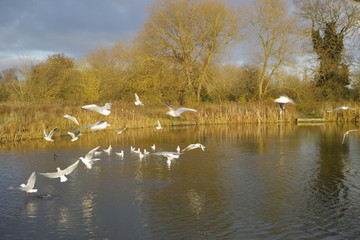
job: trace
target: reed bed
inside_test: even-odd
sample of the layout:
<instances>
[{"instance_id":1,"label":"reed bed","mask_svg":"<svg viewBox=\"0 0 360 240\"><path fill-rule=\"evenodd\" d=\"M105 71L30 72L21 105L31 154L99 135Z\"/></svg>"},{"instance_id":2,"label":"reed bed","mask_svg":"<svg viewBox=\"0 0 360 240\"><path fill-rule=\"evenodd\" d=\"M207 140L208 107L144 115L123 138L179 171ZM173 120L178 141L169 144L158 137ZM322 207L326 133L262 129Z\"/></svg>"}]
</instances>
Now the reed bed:
<instances>
[{"instance_id":1,"label":"reed bed","mask_svg":"<svg viewBox=\"0 0 360 240\"><path fill-rule=\"evenodd\" d=\"M319 117L323 118L327 121L346 122L357 122L359 118L359 110L355 110L326 112L339 106L339 103L316 103L310 105L287 105L284 113L280 115L278 105L272 101L241 103L226 103L222 104L208 103L204 103L197 106L186 106L197 109L198 113L188 112L183 113L185 119L173 118L165 114L169 109L162 103L147 105L143 107L136 106L132 103L124 102L113 102L110 116L104 116L94 112L91 112L81 109L81 106L87 104L82 102L50 101L37 103L29 102L4 102L0 103L0 142L13 141L36 138L42 138L44 129L50 130L55 127L59 127L61 136L67 134L67 131L72 131L82 126L89 125L101 120L105 120L112 124L112 128L117 129L121 129L126 126L130 128L151 128L156 126L156 121L160 120L163 126L167 126L183 124L195 124L199 125L212 124L268 123L295 122L296 118L303 117ZM64 114L69 114L76 117L80 123L80 126L63 117ZM357 108L357 104L353 103L346 105ZM85 128L83 132L92 131ZM96 103L102 105L105 103Z\"/></svg>"}]
</instances>

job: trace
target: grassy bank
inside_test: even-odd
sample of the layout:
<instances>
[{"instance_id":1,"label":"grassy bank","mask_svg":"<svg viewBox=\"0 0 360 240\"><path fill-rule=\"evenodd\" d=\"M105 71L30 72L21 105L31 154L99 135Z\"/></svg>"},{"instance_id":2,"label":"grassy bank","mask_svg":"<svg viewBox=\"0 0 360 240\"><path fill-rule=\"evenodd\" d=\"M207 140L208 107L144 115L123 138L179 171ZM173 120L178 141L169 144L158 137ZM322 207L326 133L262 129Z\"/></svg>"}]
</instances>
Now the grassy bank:
<instances>
[{"instance_id":1,"label":"grassy bank","mask_svg":"<svg viewBox=\"0 0 360 240\"><path fill-rule=\"evenodd\" d=\"M185 123L204 125L202 124L223 124L254 123L295 122L295 119L301 117L319 117L323 118L327 121L345 122L350 121L358 121L359 115L359 110L338 111L328 113L328 111L343 104L336 104L326 103L307 105L287 105L285 111L281 117L279 115L279 109L277 104L271 101L263 102L239 103L214 104L204 103L197 106L185 106L197 109L198 113L188 112L183 113L185 119L173 118L165 114L169 109L162 103L154 104L143 107L136 106L132 103L114 102L109 116L104 116L94 112L91 112L81 109L81 106L89 103L77 102L54 101L50 102L35 103L25 102L4 102L0 103L0 142L13 141L43 137L43 130L45 127L48 131L58 125L61 134L66 134L67 131L72 131L80 126L63 117L64 114L69 114L76 117L82 126L92 124L98 121L103 120L110 122L115 129L120 129L127 125L131 128L150 128L156 126L156 121L160 120L163 126L167 126ZM353 107L358 107L354 103L346 105ZM102 106L104 103L97 103ZM174 104L175 108L179 106Z\"/></svg>"}]
</instances>

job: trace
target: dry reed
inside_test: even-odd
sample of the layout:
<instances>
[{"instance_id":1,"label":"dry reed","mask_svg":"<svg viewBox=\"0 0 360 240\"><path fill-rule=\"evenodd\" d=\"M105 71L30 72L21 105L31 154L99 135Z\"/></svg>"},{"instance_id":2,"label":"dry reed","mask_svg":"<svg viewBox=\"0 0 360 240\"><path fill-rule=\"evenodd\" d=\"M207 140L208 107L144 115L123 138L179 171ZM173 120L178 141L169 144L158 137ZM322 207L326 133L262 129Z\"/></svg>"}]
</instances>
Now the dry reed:
<instances>
[{"instance_id":1,"label":"dry reed","mask_svg":"<svg viewBox=\"0 0 360 240\"><path fill-rule=\"evenodd\" d=\"M49 130L56 126L59 128L62 135L79 127L71 121L63 117L64 114L69 114L76 117L79 121L81 126L92 124L98 121L103 120L110 122L115 129L121 129L126 125L130 128L150 128L156 126L156 121L160 120L163 126L167 126L184 123L201 125L212 124L266 123L295 122L296 118L307 116L315 116L324 118L327 121L333 121L342 122L357 121L359 117L359 111L355 110L326 112L338 106L330 103L313 104L311 110L305 108L307 106L295 105L287 105L284 112L280 117L278 105L272 101L262 102L236 103L214 104L216 103L204 103L197 106L187 106L197 109L198 113L186 112L183 114L185 119L173 118L165 114L168 110L164 104L157 104L140 107L136 106L132 103L120 102L113 102L112 113L108 116L104 116L94 112L85 111L79 106L86 105L82 102L53 101L40 103L24 102L4 102L0 103L0 142L13 141L35 138L43 138L43 128ZM83 132L90 131L86 128ZM357 107L352 104L351 107ZM101 105L105 103L97 103Z\"/></svg>"}]
</instances>

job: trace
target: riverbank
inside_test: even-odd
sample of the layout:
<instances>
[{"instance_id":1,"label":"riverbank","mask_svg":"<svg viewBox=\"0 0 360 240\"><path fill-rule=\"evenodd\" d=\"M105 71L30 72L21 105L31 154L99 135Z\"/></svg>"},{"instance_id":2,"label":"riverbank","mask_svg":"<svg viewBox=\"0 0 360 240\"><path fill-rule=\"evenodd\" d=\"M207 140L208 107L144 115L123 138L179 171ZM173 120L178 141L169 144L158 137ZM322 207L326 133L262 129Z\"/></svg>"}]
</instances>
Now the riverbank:
<instances>
[{"instance_id":1,"label":"riverbank","mask_svg":"<svg viewBox=\"0 0 360 240\"><path fill-rule=\"evenodd\" d=\"M104 116L97 113L84 110L80 107L87 104L83 102L51 101L41 103L21 102L4 102L0 103L0 142L13 141L36 138L42 138L44 129L50 130L57 126L59 129L60 134L65 134L69 131L73 131L81 126L89 125L101 120L104 120L112 124L111 128L117 129L121 129L125 126L132 128L155 128L158 119L163 126L190 124L202 125L207 124L224 124L257 123L295 122L297 118L311 117L322 118L326 121L346 122L359 120L359 110L343 110L331 112L326 112L338 106L334 104L328 103L314 104L310 106L306 105L287 105L283 114L279 116L279 108L277 104L271 101L258 102L217 104L213 103L202 103L197 106L183 106L196 109L198 113L190 112L184 112L184 119L169 117L166 113L168 109L165 104L161 103L149 104L142 107L136 106L131 102L113 102L110 115ZM78 119L80 126L63 117L64 114L72 115ZM350 103L346 106L359 107L354 103ZM181 106L174 104L174 109ZM102 106L104 102L95 104ZM87 128L83 132L89 131Z\"/></svg>"}]
</instances>

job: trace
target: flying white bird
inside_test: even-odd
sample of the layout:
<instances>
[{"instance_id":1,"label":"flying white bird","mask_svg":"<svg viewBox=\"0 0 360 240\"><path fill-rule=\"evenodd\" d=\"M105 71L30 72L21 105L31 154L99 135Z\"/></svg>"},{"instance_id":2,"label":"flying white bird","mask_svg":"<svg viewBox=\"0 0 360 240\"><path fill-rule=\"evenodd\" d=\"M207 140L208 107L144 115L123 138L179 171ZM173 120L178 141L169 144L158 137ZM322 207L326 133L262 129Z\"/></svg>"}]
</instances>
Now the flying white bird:
<instances>
[{"instance_id":1,"label":"flying white bird","mask_svg":"<svg viewBox=\"0 0 360 240\"><path fill-rule=\"evenodd\" d=\"M74 122L75 124L79 125L79 123L76 118L70 115L66 114L63 116L63 117L67 118Z\"/></svg>"},{"instance_id":2,"label":"flying white bird","mask_svg":"<svg viewBox=\"0 0 360 240\"><path fill-rule=\"evenodd\" d=\"M172 106L168 103L164 101L167 106L168 106L169 110L166 114L167 114L173 117L179 117L183 118L185 117L181 116L182 113L188 111L197 112L197 110L188 108L179 108L176 110L174 110Z\"/></svg>"},{"instance_id":3,"label":"flying white bird","mask_svg":"<svg viewBox=\"0 0 360 240\"><path fill-rule=\"evenodd\" d=\"M110 144L109 147L107 149L103 149L103 151L109 155L110 155L110 154L112 150L112 146Z\"/></svg>"},{"instance_id":4,"label":"flying white bird","mask_svg":"<svg viewBox=\"0 0 360 240\"><path fill-rule=\"evenodd\" d=\"M178 153L180 153L180 146L178 146L176 150L177 150Z\"/></svg>"},{"instance_id":5,"label":"flying white bird","mask_svg":"<svg viewBox=\"0 0 360 240\"><path fill-rule=\"evenodd\" d=\"M354 129L346 131L343 135L342 144L343 144L347 135L351 132L358 131L358 129Z\"/></svg>"},{"instance_id":6,"label":"flying white bird","mask_svg":"<svg viewBox=\"0 0 360 240\"><path fill-rule=\"evenodd\" d=\"M329 112L340 110L355 110L355 108L353 108L345 106L341 106L341 107L336 108L332 110L326 111Z\"/></svg>"},{"instance_id":7,"label":"flying white bird","mask_svg":"<svg viewBox=\"0 0 360 240\"><path fill-rule=\"evenodd\" d=\"M140 106L144 106L144 105L141 101L137 94L135 92L135 97L136 101L135 102L134 101L135 105Z\"/></svg>"},{"instance_id":8,"label":"flying white bird","mask_svg":"<svg viewBox=\"0 0 360 240\"><path fill-rule=\"evenodd\" d=\"M91 169L93 164L95 163L95 161L101 160L98 158L93 158L96 152L100 147L100 146L97 147L89 151L85 156L86 157L81 157L79 158L85 165L88 169Z\"/></svg>"},{"instance_id":9,"label":"flying white bird","mask_svg":"<svg viewBox=\"0 0 360 240\"><path fill-rule=\"evenodd\" d=\"M108 115L110 114L110 110L108 110L112 107L112 103L106 103L104 106L100 107L98 105L94 104L82 106L83 109L91 111L97 112L103 115Z\"/></svg>"},{"instance_id":10,"label":"flying white bird","mask_svg":"<svg viewBox=\"0 0 360 240\"><path fill-rule=\"evenodd\" d=\"M29 179L28 179L26 184L20 184L19 190L24 191L27 193L35 193L39 190L35 189L34 188L36 180L36 173L34 172L30 175Z\"/></svg>"},{"instance_id":11,"label":"flying white bird","mask_svg":"<svg viewBox=\"0 0 360 240\"><path fill-rule=\"evenodd\" d=\"M294 100L293 100L286 95L282 93L279 93L280 97L274 100L275 103L276 101L279 105L280 111L280 115L281 115L285 107L285 104L288 103L295 104Z\"/></svg>"},{"instance_id":12,"label":"flying white bird","mask_svg":"<svg viewBox=\"0 0 360 240\"><path fill-rule=\"evenodd\" d=\"M79 139L77 138L82 135L80 132L74 132L76 133L71 132L67 132L67 134L68 134L72 137L71 141L75 141Z\"/></svg>"},{"instance_id":13,"label":"flying white bird","mask_svg":"<svg viewBox=\"0 0 360 240\"><path fill-rule=\"evenodd\" d=\"M156 147L156 145L154 144L150 147L153 148L151 149L155 151Z\"/></svg>"},{"instance_id":14,"label":"flying white bird","mask_svg":"<svg viewBox=\"0 0 360 240\"><path fill-rule=\"evenodd\" d=\"M159 120L157 120L157 125L156 129L160 130L163 129L163 128Z\"/></svg>"},{"instance_id":15,"label":"flying white bird","mask_svg":"<svg viewBox=\"0 0 360 240\"><path fill-rule=\"evenodd\" d=\"M126 127L121 130L114 129L115 132L116 130L117 134L120 134L128 128L128 126L124 126Z\"/></svg>"},{"instance_id":16,"label":"flying white bird","mask_svg":"<svg viewBox=\"0 0 360 240\"><path fill-rule=\"evenodd\" d=\"M184 152L198 148L201 148L202 151L205 151L205 146L201 145L203 144L198 143L194 144L191 144L184 149L180 151Z\"/></svg>"},{"instance_id":17,"label":"flying white bird","mask_svg":"<svg viewBox=\"0 0 360 240\"><path fill-rule=\"evenodd\" d=\"M79 161L78 159L75 163L62 170L58 167L57 168L57 172L45 173L39 173L39 174L49 178L60 178L60 182L66 182L68 180L65 175L69 175L78 165Z\"/></svg>"},{"instance_id":18,"label":"flying white bird","mask_svg":"<svg viewBox=\"0 0 360 240\"><path fill-rule=\"evenodd\" d=\"M109 126L111 126L111 124L105 121L99 121L94 124L85 126L84 126L80 128L75 130L75 132L77 132L83 129L90 128L92 130L102 130Z\"/></svg>"},{"instance_id":19,"label":"flying white bird","mask_svg":"<svg viewBox=\"0 0 360 240\"><path fill-rule=\"evenodd\" d=\"M166 161L168 165L168 167L170 167L172 162L174 159L178 159L182 153L174 152L168 152L164 151L166 152L159 152L149 154L151 155L157 155L166 157L167 160Z\"/></svg>"},{"instance_id":20,"label":"flying white bird","mask_svg":"<svg viewBox=\"0 0 360 240\"><path fill-rule=\"evenodd\" d=\"M48 141L52 141L50 142L54 141L52 138L55 132L57 131L58 127L55 127L54 129L49 132L49 133L48 135L45 128L44 131L44 135L45 135L44 139Z\"/></svg>"}]
</instances>

